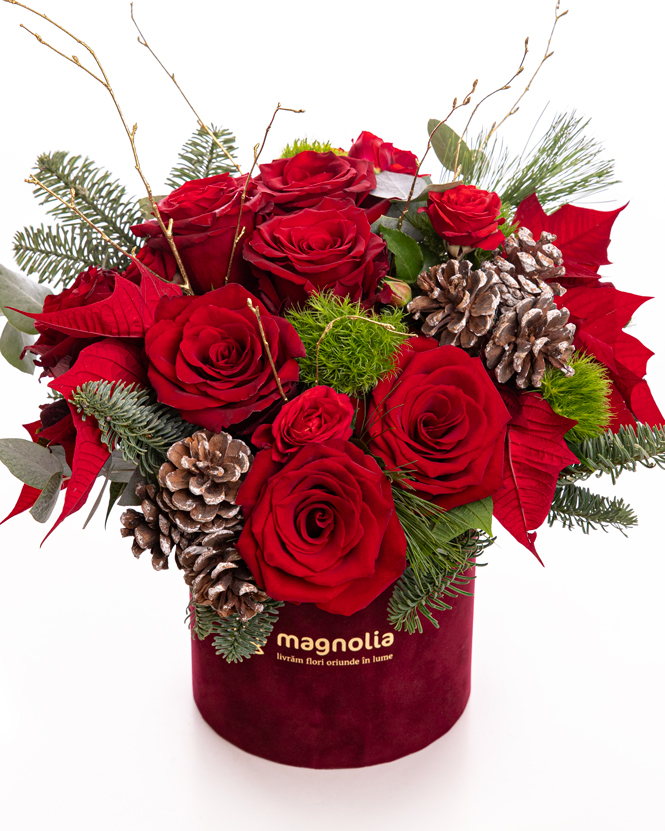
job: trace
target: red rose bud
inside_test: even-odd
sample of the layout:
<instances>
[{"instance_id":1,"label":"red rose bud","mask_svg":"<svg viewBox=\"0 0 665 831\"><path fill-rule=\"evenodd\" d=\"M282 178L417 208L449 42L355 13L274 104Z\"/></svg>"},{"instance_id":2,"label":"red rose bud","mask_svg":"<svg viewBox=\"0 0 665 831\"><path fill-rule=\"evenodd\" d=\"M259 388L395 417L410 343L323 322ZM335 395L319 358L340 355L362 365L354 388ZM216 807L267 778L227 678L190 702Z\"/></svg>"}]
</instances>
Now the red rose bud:
<instances>
[{"instance_id":1,"label":"red rose bud","mask_svg":"<svg viewBox=\"0 0 665 831\"><path fill-rule=\"evenodd\" d=\"M413 153L395 148L391 143L385 142L380 138L368 131L363 131L352 145L348 153L349 158L364 159L372 163L375 169L382 171L389 171L412 175L417 172L418 161Z\"/></svg>"},{"instance_id":2,"label":"red rose bud","mask_svg":"<svg viewBox=\"0 0 665 831\"><path fill-rule=\"evenodd\" d=\"M390 305L401 308L407 305L412 299L412 289L407 283L397 280L388 279L383 283L390 288L391 296L386 302Z\"/></svg>"},{"instance_id":3,"label":"red rose bud","mask_svg":"<svg viewBox=\"0 0 665 831\"><path fill-rule=\"evenodd\" d=\"M427 213L437 234L443 238L449 245L490 250L494 249L504 241L504 235L498 230L501 210L500 197L495 193L481 190L471 185L459 185L443 192L432 191L428 195L428 207L419 209Z\"/></svg>"}]
</instances>

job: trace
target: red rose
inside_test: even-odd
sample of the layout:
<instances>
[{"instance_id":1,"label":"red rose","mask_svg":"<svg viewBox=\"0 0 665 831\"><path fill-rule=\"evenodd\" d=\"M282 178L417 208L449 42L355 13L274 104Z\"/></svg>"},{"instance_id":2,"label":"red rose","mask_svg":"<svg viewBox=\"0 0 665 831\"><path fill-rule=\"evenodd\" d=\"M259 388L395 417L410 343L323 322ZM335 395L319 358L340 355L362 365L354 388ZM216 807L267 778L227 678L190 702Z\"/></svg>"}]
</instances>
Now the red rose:
<instances>
[{"instance_id":1,"label":"red rose","mask_svg":"<svg viewBox=\"0 0 665 831\"><path fill-rule=\"evenodd\" d=\"M236 498L247 520L236 546L258 583L273 598L294 602L312 602L325 611L348 616L365 607L402 574L406 565L406 540L395 510L390 485L375 461L349 442L332 440L324 443L311 443L302 448L289 463L283 466L273 460L269 451L259 453Z\"/></svg>"},{"instance_id":2,"label":"red rose","mask_svg":"<svg viewBox=\"0 0 665 831\"><path fill-rule=\"evenodd\" d=\"M332 439L349 439L352 434L351 426L354 414L354 408L348 396L338 393L330 387L317 386L307 390L289 402L285 404L271 425L262 425L253 434L251 440L257 447L272 450L272 459L277 462L285 462L300 450L302 446L310 442L323 442Z\"/></svg>"},{"instance_id":3,"label":"red rose","mask_svg":"<svg viewBox=\"0 0 665 831\"><path fill-rule=\"evenodd\" d=\"M80 338L62 333L39 321L35 321L35 327L41 335L35 343L27 347L25 351L36 355L35 364L44 368L43 376L57 377L67 371L83 348L99 338ZM119 275L114 271L93 267L79 274L70 287L57 294L49 295L45 298L43 312L47 314L89 305L110 297L114 290L115 278Z\"/></svg>"},{"instance_id":4,"label":"red rose","mask_svg":"<svg viewBox=\"0 0 665 831\"><path fill-rule=\"evenodd\" d=\"M502 243L505 238L498 228L501 205L499 196L495 193L481 190L471 185L459 185L443 192L429 192L428 197L428 207L419 210L426 211L437 234L451 245L492 250Z\"/></svg>"},{"instance_id":5,"label":"red rose","mask_svg":"<svg viewBox=\"0 0 665 831\"><path fill-rule=\"evenodd\" d=\"M365 159L373 164L374 168L383 171L390 171L413 175L417 173L418 161L413 153L395 148L391 143L385 142L380 138L368 131L363 131L352 145L348 153L349 158Z\"/></svg>"},{"instance_id":6,"label":"red rose","mask_svg":"<svg viewBox=\"0 0 665 831\"><path fill-rule=\"evenodd\" d=\"M291 158L281 159L259 166L261 173L255 180L263 211L270 213L276 208L281 213L314 206L326 196L347 197L359 205L371 190L376 187L376 177L368 161L339 156L332 152L320 153L304 151Z\"/></svg>"},{"instance_id":7,"label":"red rose","mask_svg":"<svg viewBox=\"0 0 665 831\"><path fill-rule=\"evenodd\" d=\"M461 349L451 346L439 346L429 338L420 337L411 340L399 355L397 375L379 383L373 392L365 421L371 452L384 460L389 469L400 469L411 476L417 493L447 510L491 495L502 485L505 433L510 416L480 359L471 357Z\"/></svg>"},{"instance_id":8,"label":"red rose","mask_svg":"<svg viewBox=\"0 0 665 831\"><path fill-rule=\"evenodd\" d=\"M305 350L293 327L284 319L272 315L240 285L230 284L200 297L188 296L163 299L157 307L154 324L146 332L145 347L149 362L148 375L159 401L178 410L184 419L216 432L266 409L279 400L280 394L262 340L257 318L247 304L250 298L261 313L261 321L282 386L287 394L298 379L299 371L295 358L305 356Z\"/></svg>"},{"instance_id":9,"label":"red rose","mask_svg":"<svg viewBox=\"0 0 665 831\"><path fill-rule=\"evenodd\" d=\"M246 175L233 178L227 173L187 182L160 201L157 206L166 225L173 219L173 237L193 289L199 295L224 285L235 234ZM135 226L131 229L137 236L147 238L147 247L162 251L163 261L139 252L139 259L166 279L172 279L175 269L175 261L157 220ZM254 227L254 199L247 199L243 206L240 230L245 229L245 234L250 234ZM229 278L230 282L243 282L243 264L240 245L237 245Z\"/></svg>"},{"instance_id":10,"label":"red rose","mask_svg":"<svg viewBox=\"0 0 665 831\"><path fill-rule=\"evenodd\" d=\"M275 311L305 303L309 295L324 290L355 301L365 301L366 306L372 305L378 301L387 302L391 292L377 293L378 284L388 271L389 265L385 244L382 238L372 233L365 213L347 200L324 199L317 207L282 216L276 216L259 226L245 244L243 255L250 263L262 295Z\"/></svg>"}]
</instances>

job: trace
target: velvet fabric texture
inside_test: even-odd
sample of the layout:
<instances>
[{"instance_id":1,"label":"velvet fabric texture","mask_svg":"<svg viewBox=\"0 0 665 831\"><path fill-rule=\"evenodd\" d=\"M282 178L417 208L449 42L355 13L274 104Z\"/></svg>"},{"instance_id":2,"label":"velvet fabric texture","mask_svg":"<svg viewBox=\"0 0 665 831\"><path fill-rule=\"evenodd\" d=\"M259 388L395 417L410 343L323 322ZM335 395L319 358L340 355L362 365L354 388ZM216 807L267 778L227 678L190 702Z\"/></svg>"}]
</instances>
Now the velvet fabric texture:
<instances>
[{"instance_id":1,"label":"velvet fabric texture","mask_svg":"<svg viewBox=\"0 0 665 831\"><path fill-rule=\"evenodd\" d=\"M392 761L424 748L449 730L463 713L470 693L473 595L451 599L452 610L434 613L441 626L438 630L425 620L423 634L396 633L387 622L386 610L392 591L392 586L364 609L349 617L327 613L310 604L285 604L264 651L241 663L229 664L213 650L212 638L192 641L194 699L204 719L221 736L247 752L282 764L319 769L363 767ZM472 592L473 581L464 588Z\"/></svg>"}]
</instances>

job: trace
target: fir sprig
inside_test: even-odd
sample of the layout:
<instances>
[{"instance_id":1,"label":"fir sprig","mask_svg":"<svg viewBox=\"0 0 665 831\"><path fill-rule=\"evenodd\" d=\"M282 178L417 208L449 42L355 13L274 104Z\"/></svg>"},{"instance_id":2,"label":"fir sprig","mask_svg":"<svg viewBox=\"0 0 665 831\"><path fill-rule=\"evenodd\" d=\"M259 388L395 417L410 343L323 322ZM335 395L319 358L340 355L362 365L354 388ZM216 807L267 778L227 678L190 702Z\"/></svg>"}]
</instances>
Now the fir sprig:
<instances>
[{"instance_id":1,"label":"fir sprig","mask_svg":"<svg viewBox=\"0 0 665 831\"><path fill-rule=\"evenodd\" d=\"M279 608L283 606L284 602L268 599L262 603L264 609L247 622L243 622L237 613L223 620L212 607L195 604L190 605L187 617L193 638L197 637L202 640L211 635L216 653L223 656L229 663L241 662L254 654L266 644L278 618Z\"/></svg>"},{"instance_id":2,"label":"fir sprig","mask_svg":"<svg viewBox=\"0 0 665 831\"><path fill-rule=\"evenodd\" d=\"M138 466L143 475L154 475L165 460L167 451L172 444L191 433L195 428L183 420L173 409L157 402L152 391L137 387L133 384L112 383L107 381L91 381L79 386L72 395L71 402L84 417L94 416L99 426L102 442L112 451L119 447L126 461Z\"/></svg>"},{"instance_id":3,"label":"fir sprig","mask_svg":"<svg viewBox=\"0 0 665 831\"><path fill-rule=\"evenodd\" d=\"M576 525L587 534L598 527L605 531L612 526L625 535L625 530L638 524L637 518L632 508L619 498L608 498L573 484L557 486L547 520L550 527L557 521L572 530Z\"/></svg>"},{"instance_id":4,"label":"fir sprig","mask_svg":"<svg viewBox=\"0 0 665 831\"><path fill-rule=\"evenodd\" d=\"M580 443L570 443L570 448L579 460L580 464L564 468L559 478L561 485L587 479L594 474L610 474L613 484L624 470L636 471L638 464L647 468L658 467L665 470L665 427L651 427L646 424L638 423L636 428L621 426L615 434L608 430L600 436L586 440Z\"/></svg>"},{"instance_id":5,"label":"fir sprig","mask_svg":"<svg viewBox=\"0 0 665 831\"><path fill-rule=\"evenodd\" d=\"M182 148L178 157L178 161L171 171L166 183L169 188L176 189L186 182L195 179L199 179L234 171L234 166L210 135L200 126L187 141ZM210 125L210 129L218 140L226 149L229 155L233 157L237 150L235 136L227 129Z\"/></svg>"},{"instance_id":6,"label":"fir sprig","mask_svg":"<svg viewBox=\"0 0 665 831\"><path fill-rule=\"evenodd\" d=\"M396 353L408 336L403 313L397 309L386 309L379 315L361 309L360 305L347 299L323 293L311 296L304 309L292 309L286 315L296 330L306 348L306 357L299 359L301 380L312 386L319 384L331 386L338 392L354 396L370 392L379 381L393 370Z\"/></svg>"}]
</instances>

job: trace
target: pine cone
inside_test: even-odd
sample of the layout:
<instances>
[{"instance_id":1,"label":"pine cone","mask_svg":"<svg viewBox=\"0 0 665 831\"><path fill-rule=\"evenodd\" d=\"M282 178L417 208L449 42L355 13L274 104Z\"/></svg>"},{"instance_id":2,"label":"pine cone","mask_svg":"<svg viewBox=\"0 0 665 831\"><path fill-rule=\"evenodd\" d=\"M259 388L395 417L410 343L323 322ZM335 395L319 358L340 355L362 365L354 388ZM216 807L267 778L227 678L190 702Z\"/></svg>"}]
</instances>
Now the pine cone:
<instances>
[{"instance_id":1,"label":"pine cone","mask_svg":"<svg viewBox=\"0 0 665 831\"><path fill-rule=\"evenodd\" d=\"M133 537L132 552L137 559L146 549L152 553L152 564L155 570L168 569L168 557L174 545L181 543L182 531L173 522L168 508L161 499L157 486L140 482L134 491L141 501L141 512L130 508L121 515L121 536L126 537Z\"/></svg>"},{"instance_id":2,"label":"pine cone","mask_svg":"<svg viewBox=\"0 0 665 831\"><path fill-rule=\"evenodd\" d=\"M242 620L246 622L264 609L262 603L268 597L255 583L251 574L234 545L218 538L210 540L216 536L202 534L177 556L178 566L183 569L185 581L190 587L193 601L198 604L211 606L224 619L237 612Z\"/></svg>"},{"instance_id":3,"label":"pine cone","mask_svg":"<svg viewBox=\"0 0 665 831\"><path fill-rule=\"evenodd\" d=\"M501 315L494 328L485 349L486 362L489 369L494 369L497 380L504 384L516 373L516 385L522 389L530 385L537 387L541 385L547 362L571 377L575 371L567 363L574 350L573 342L576 326L568 322L569 314L568 309L556 307L551 294L542 293L539 298L527 297Z\"/></svg>"},{"instance_id":4,"label":"pine cone","mask_svg":"<svg viewBox=\"0 0 665 831\"><path fill-rule=\"evenodd\" d=\"M472 348L478 340L490 331L500 299L498 284L500 279L491 271L472 270L470 261L450 259L447 263L434 267L418 276L418 285L425 293L417 297L406 306L416 321L423 315L422 334L434 337L440 333L440 345L453 345L468 349Z\"/></svg>"}]
</instances>

